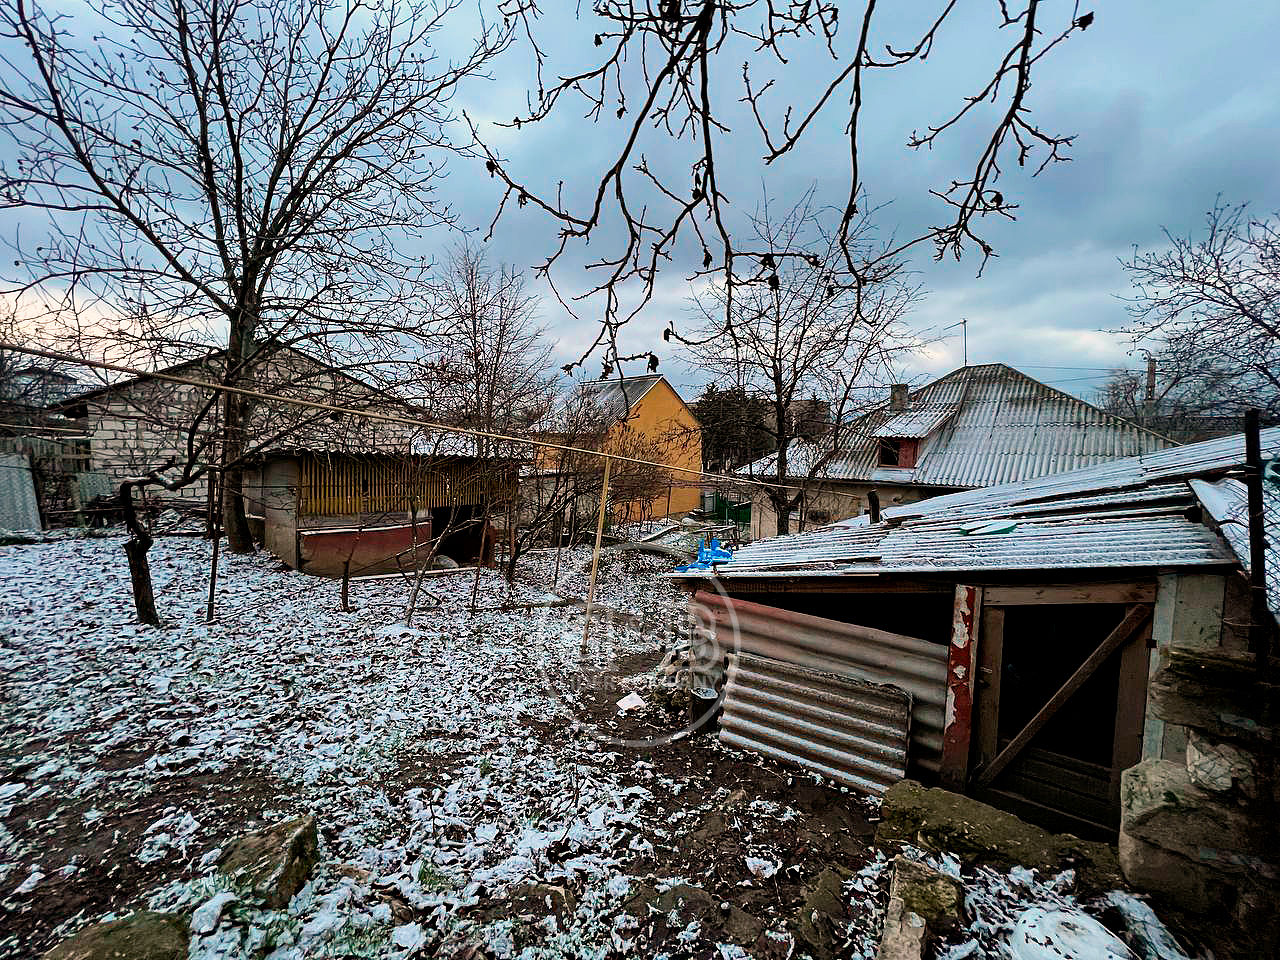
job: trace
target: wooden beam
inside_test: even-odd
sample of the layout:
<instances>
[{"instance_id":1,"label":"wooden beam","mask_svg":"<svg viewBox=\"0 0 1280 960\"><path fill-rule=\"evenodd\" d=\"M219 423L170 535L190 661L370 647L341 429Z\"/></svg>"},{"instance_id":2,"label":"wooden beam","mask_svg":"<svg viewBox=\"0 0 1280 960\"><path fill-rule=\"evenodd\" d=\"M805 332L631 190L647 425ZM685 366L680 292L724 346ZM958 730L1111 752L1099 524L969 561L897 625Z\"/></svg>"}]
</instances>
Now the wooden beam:
<instances>
[{"instance_id":1,"label":"wooden beam","mask_svg":"<svg viewBox=\"0 0 1280 960\"><path fill-rule=\"evenodd\" d=\"M976 741L975 763L980 767L990 762L998 752L999 711L1003 662L1004 608L986 606L986 597L984 592L979 645L979 670L977 678L975 731Z\"/></svg>"},{"instance_id":2,"label":"wooden beam","mask_svg":"<svg viewBox=\"0 0 1280 960\"><path fill-rule=\"evenodd\" d=\"M1150 620L1121 648L1111 770L1111 795L1114 805L1120 801L1120 777L1124 770L1136 764L1142 759L1148 678L1153 651L1149 648L1152 626Z\"/></svg>"},{"instance_id":3,"label":"wooden beam","mask_svg":"<svg viewBox=\"0 0 1280 960\"><path fill-rule=\"evenodd\" d=\"M981 589L959 583L955 589L952 638L949 646L942 751L939 774L943 787L961 791L966 783L971 746L973 694L977 666L976 651L982 601Z\"/></svg>"},{"instance_id":4,"label":"wooden beam","mask_svg":"<svg viewBox=\"0 0 1280 960\"><path fill-rule=\"evenodd\" d=\"M1067 700L1077 692L1110 656L1132 639L1137 632L1150 620L1153 612L1149 604L1132 606L1122 621L1085 661L992 762L975 773L974 786L980 789L990 784L1049 721Z\"/></svg>"},{"instance_id":5,"label":"wooden beam","mask_svg":"<svg viewBox=\"0 0 1280 960\"><path fill-rule=\"evenodd\" d=\"M1153 581L1121 583L1090 583L1062 585L1004 586L987 587L984 592L984 606L1007 606L1048 604L1114 603L1118 604L1151 603L1156 600L1157 583Z\"/></svg>"}]
</instances>

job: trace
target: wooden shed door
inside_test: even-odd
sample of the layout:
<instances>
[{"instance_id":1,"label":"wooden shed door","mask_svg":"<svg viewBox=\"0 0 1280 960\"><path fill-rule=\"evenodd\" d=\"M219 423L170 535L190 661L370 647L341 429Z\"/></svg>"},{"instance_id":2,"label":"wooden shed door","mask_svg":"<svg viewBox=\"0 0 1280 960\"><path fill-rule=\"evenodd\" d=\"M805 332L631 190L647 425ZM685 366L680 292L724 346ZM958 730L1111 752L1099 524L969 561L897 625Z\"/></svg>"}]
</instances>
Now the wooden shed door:
<instances>
[{"instance_id":1,"label":"wooden shed door","mask_svg":"<svg viewBox=\"0 0 1280 960\"><path fill-rule=\"evenodd\" d=\"M1046 826L1088 836L1112 836L1118 827L1120 773L1141 759L1153 605L1144 593L1110 585L1096 589L987 588L982 606L969 789Z\"/></svg>"}]
</instances>

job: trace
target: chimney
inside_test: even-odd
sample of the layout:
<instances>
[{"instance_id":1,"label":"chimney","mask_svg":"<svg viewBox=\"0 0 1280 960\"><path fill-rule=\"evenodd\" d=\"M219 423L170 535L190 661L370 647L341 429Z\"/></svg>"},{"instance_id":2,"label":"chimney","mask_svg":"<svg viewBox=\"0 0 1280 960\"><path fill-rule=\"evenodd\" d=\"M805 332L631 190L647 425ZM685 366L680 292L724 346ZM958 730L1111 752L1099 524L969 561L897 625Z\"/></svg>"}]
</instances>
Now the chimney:
<instances>
[{"instance_id":1,"label":"chimney","mask_svg":"<svg viewBox=\"0 0 1280 960\"><path fill-rule=\"evenodd\" d=\"M890 401L889 405L892 412L901 412L906 410L908 402L908 385L899 383L891 385L890 396Z\"/></svg>"}]
</instances>

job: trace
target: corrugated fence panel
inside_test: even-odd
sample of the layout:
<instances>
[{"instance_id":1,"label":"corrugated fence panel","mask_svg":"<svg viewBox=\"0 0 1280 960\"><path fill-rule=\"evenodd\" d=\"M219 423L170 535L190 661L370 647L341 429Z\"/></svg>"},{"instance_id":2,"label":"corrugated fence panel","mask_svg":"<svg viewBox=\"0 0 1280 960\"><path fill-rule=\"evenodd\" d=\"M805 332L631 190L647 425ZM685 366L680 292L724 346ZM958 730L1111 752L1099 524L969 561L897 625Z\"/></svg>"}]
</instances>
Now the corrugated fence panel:
<instances>
[{"instance_id":1,"label":"corrugated fence panel","mask_svg":"<svg viewBox=\"0 0 1280 960\"><path fill-rule=\"evenodd\" d=\"M866 792L880 793L905 776L912 698L897 688L811 670L777 660L740 653L730 656L721 735L722 742L797 764Z\"/></svg>"},{"instance_id":2,"label":"corrugated fence panel","mask_svg":"<svg viewBox=\"0 0 1280 960\"><path fill-rule=\"evenodd\" d=\"M23 454L0 454L0 529L21 530L41 530L42 526L33 478L28 457Z\"/></svg>"},{"instance_id":3,"label":"corrugated fence panel","mask_svg":"<svg viewBox=\"0 0 1280 960\"><path fill-rule=\"evenodd\" d=\"M946 645L747 601L729 599L717 593L698 591L690 602L695 615L715 624L718 642L727 654L752 654L818 671L897 687L910 694L912 715L911 732L911 762L936 773L941 753L948 649Z\"/></svg>"}]
</instances>

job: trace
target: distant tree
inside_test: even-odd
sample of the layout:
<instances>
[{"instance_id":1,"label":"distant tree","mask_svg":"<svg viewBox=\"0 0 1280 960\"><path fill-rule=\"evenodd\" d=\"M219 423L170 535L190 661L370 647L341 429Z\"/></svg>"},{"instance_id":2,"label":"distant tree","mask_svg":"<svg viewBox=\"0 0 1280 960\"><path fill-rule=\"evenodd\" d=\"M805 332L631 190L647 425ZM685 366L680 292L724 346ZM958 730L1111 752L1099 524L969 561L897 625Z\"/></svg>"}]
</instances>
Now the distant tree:
<instances>
[{"instance_id":1,"label":"distant tree","mask_svg":"<svg viewBox=\"0 0 1280 960\"><path fill-rule=\"evenodd\" d=\"M552 348L537 318L537 301L526 289L525 276L513 267L489 265L483 253L463 245L442 265L430 287L438 353L426 363L418 378L433 417L490 432L509 433L526 427L547 411L556 390L549 372ZM480 439L479 450L486 451L491 444Z\"/></svg>"},{"instance_id":2,"label":"distant tree","mask_svg":"<svg viewBox=\"0 0 1280 960\"><path fill-rule=\"evenodd\" d=\"M762 245L804 251L804 255L778 264L772 282L731 292L722 285L713 286L693 302L699 322L690 336L678 335L691 361L724 383L764 398L770 412L764 426L774 453L752 472L771 484L766 494L777 515L777 534L789 533L791 512L820 484L826 466L848 441L847 423L861 408L862 391L883 380L892 363L916 343L899 322L921 293L893 267L873 285L859 286L845 282L843 238L825 231L809 197L779 218L772 218L767 201L753 220ZM831 426L822 437L810 440L812 425L796 415L813 397L820 398ZM866 219L852 242L867 248L874 246Z\"/></svg>"},{"instance_id":3,"label":"distant tree","mask_svg":"<svg viewBox=\"0 0 1280 960\"><path fill-rule=\"evenodd\" d=\"M1127 330L1137 347L1148 348L1157 361L1157 380L1161 394L1155 406L1183 416L1236 416L1247 407L1258 406L1269 420L1280 420L1280 213L1260 220L1248 216L1244 205L1229 206L1220 201L1206 214L1206 231L1200 238L1178 237L1166 231L1167 247L1152 253L1137 253L1124 264L1135 291L1129 304L1132 321Z\"/></svg>"},{"instance_id":4,"label":"distant tree","mask_svg":"<svg viewBox=\"0 0 1280 960\"><path fill-rule=\"evenodd\" d=\"M692 410L700 425L704 465L713 472L723 472L756 460L772 450L774 438L769 428L770 406L764 397L737 386L720 388L712 382L692 405Z\"/></svg>"}]
</instances>

